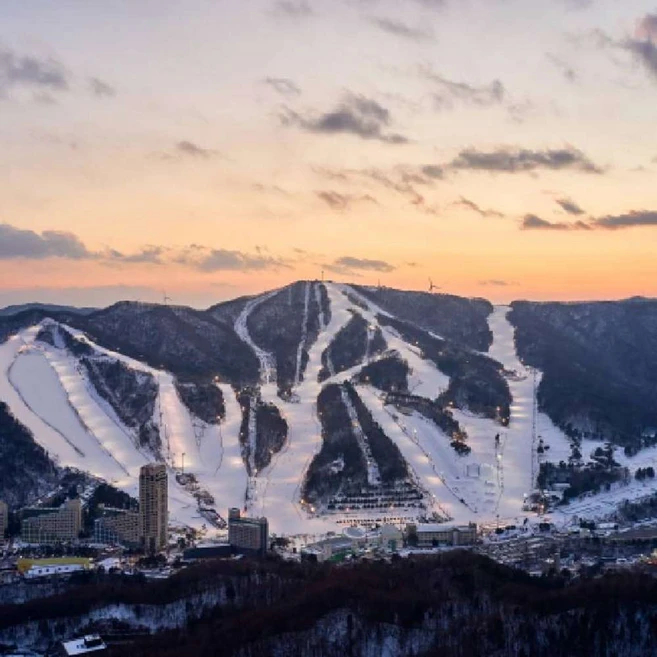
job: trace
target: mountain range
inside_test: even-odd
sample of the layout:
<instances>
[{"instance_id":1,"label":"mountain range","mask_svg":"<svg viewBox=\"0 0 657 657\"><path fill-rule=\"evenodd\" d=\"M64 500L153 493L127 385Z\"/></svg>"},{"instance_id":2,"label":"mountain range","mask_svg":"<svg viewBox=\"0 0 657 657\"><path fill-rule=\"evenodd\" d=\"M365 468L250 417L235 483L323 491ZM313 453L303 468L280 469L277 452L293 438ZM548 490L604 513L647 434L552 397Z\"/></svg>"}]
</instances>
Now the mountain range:
<instances>
[{"instance_id":1,"label":"mountain range","mask_svg":"<svg viewBox=\"0 0 657 657\"><path fill-rule=\"evenodd\" d=\"M657 301L637 298L619 302L559 303L516 302L498 307L483 299L316 281L300 281L280 289L220 303L204 311L181 306L123 302L98 310L28 304L25 308L0 313L0 497L14 507L32 503L57 486L65 474L75 471L135 495L139 466L156 459L169 464L172 519L194 527L207 523L209 509L221 516L232 505L269 518L274 532L327 531L346 523L404 519L492 522L500 518L519 519L530 512L532 496L556 482L570 484L569 505L557 504L555 513L579 513L577 495L591 492L601 504L587 503L587 513L597 517L610 502L651 495L650 482L634 480L630 475L654 461L657 451Z\"/></svg>"}]
</instances>

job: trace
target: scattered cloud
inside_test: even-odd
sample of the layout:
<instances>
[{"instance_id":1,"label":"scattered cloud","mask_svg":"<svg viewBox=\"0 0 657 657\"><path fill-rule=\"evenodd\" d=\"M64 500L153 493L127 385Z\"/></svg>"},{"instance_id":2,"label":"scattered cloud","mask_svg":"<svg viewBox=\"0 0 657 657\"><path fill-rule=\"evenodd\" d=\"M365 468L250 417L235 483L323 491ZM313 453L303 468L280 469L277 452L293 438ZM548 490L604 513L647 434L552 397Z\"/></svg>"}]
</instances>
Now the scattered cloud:
<instances>
[{"instance_id":1,"label":"scattered cloud","mask_svg":"<svg viewBox=\"0 0 657 657\"><path fill-rule=\"evenodd\" d=\"M568 82L574 83L578 81L578 75L574 68L558 57L549 53L546 56L549 63L553 65L563 76Z\"/></svg>"},{"instance_id":2,"label":"scattered cloud","mask_svg":"<svg viewBox=\"0 0 657 657\"><path fill-rule=\"evenodd\" d=\"M280 116L281 123L286 126L294 126L308 132L320 134L351 134L365 140L374 140L389 144L403 144L408 143L408 139L403 135L386 131L392 121L389 110L376 101L361 95L350 94L345 94L342 102L333 110L317 115L302 115L286 107Z\"/></svg>"},{"instance_id":3,"label":"scattered cloud","mask_svg":"<svg viewBox=\"0 0 657 657\"><path fill-rule=\"evenodd\" d=\"M467 83L450 80L435 72L431 66L425 65L420 68L420 75L431 82L437 89L433 94L434 106L439 110L449 110L454 108L456 104L462 104L480 107L487 107L501 104L505 101L507 94L504 86L500 80L493 80L490 84L482 86L475 86Z\"/></svg>"},{"instance_id":4,"label":"scattered cloud","mask_svg":"<svg viewBox=\"0 0 657 657\"><path fill-rule=\"evenodd\" d=\"M401 165L386 171L376 168L335 170L323 168L313 168L315 173L333 182L348 183L359 185L366 183L372 183L399 194L405 197L409 203L419 209L435 214L437 209L427 206L424 194L418 190L418 186L432 187L437 179L442 178L441 169L430 165L420 169Z\"/></svg>"},{"instance_id":5,"label":"scattered cloud","mask_svg":"<svg viewBox=\"0 0 657 657\"><path fill-rule=\"evenodd\" d=\"M0 226L0 259L13 259L22 258L38 260L53 257L58 257L72 259L82 259L94 257L74 233L50 230L39 233L29 230L17 228L3 222Z\"/></svg>"},{"instance_id":6,"label":"scattered cloud","mask_svg":"<svg viewBox=\"0 0 657 657\"><path fill-rule=\"evenodd\" d=\"M415 185L419 182L418 179L404 171L400 172L395 171L388 174L378 169L366 169L356 172L361 176L372 181L377 183L385 188L398 193L406 197L412 205L418 206L424 204L425 200L424 195L419 192Z\"/></svg>"},{"instance_id":7,"label":"scattered cloud","mask_svg":"<svg viewBox=\"0 0 657 657\"><path fill-rule=\"evenodd\" d=\"M579 221L573 223L557 222L551 222L543 219L533 214L528 214L523 219L521 225L521 230L534 230L557 231L586 230L591 230L591 226L585 222Z\"/></svg>"},{"instance_id":8,"label":"scattered cloud","mask_svg":"<svg viewBox=\"0 0 657 657\"><path fill-rule=\"evenodd\" d=\"M653 42L657 41L657 14L652 14L648 13L637 23L636 34L637 38L653 41Z\"/></svg>"},{"instance_id":9,"label":"scattered cloud","mask_svg":"<svg viewBox=\"0 0 657 657\"><path fill-rule=\"evenodd\" d=\"M312 171L316 174L322 177L332 181L344 182L348 182L350 178L350 174L354 172L347 170L346 171L330 169L326 167L318 166L312 166ZM657 160L657 156L655 159Z\"/></svg>"},{"instance_id":10,"label":"scattered cloud","mask_svg":"<svg viewBox=\"0 0 657 657\"><path fill-rule=\"evenodd\" d=\"M285 96L296 96L301 94L301 89L291 80L287 78L280 78L268 77L264 79L264 83L268 85L278 93Z\"/></svg>"},{"instance_id":11,"label":"scattered cloud","mask_svg":"<svg viewBox=\"0 0 657 657\"><path fill-rule=\"evenodd\" d=\"M430 9L441 9L447 6L449 0L409 0L418 6ZM345 0L347 4L364 7L369 7L380 4L380 0Z\"/></svg>"},{"instance_id":12,"label":"scattered cloud","mask_svg":"<svg viewBox=\"0 0 657 657\"><path fill-rule=\"evenodd\" d=\"M652 211L640 210L618 215L609 215L593 220L593 227L604 229L613 230L636 227L657 226L657 211Z\"/></svg>"},{"instance_id":13,"label":"scattered cloud","mask_svg":"<svg viewBox=\"0 0 657 657\"><path fill-rule=\"evenodd\" d=\"M571 231L582 230L586 231L597 230L617 230L641 227L657 227L657 211L638 210L616 215L609 215L591 219L587 222L579 220L571 223L561 222L550 222L532 214L526 215L521 224L522 230L542 230Z\"/></svg>"},{"instance_id":14,"label":"scattered cloud","mask_svg":"<svg viewBox=\"0 0 657 657\"><path fill-rule=\"evenodd\" d=\"M289 266L285 261L259 252L252 254L241 251L221 249L212 249L198 245L190 245L174 258L174 262L188 266L203 272L230 271L252 271L275 270Z\"/></svg>"},{"instance_id":15,"label":"scattered cloud","mask_svg":"<svg viewBox=\"0 0 657 657\"><path fill-rule=\"evenodd\" d=\"M200 146L190 141L184 140L178 142L175 146L176 153L179 155L189 156L194 158L207 159L218 155L217 151L209 149Z\"/></svg>"},{"instance_id":16,"label":"scattered cloud","mask_svg":"<svg viewBox=\"0 0 657 657\"><path fill-rule=\"evenodd\" d=\"M489 279L485 280L479 281L479 285L483 286L498 287L505 287L516 286L519 284L515 281L510 281L499 279Z\"/></svg>"},{"instance_id":17,"label":"scattered cloud","mask_svg":"<svg viewBox=\"0 0 657 657\"><path fill-rule=\"evenodd\" d=\"M115 87L104 81L96 77L89 78L89 87L93 95L100 97L112 97L116 96L116 91Z\"/></svg>"},{"instance_id":18,"label":"scattered cloud","mask_svg":"<svg viewBox=\"0 0 657 657\"><path fill-rule=\"evenodd\" d=\"M657 77L657 46L651 41L643 41L632 39L630 39L625 42L625 48L635 56L647 69L651 75Z\"/></svg>"},{"instance_id":19,"label":"scattered cloud","mask_svg":"<svg viewBox=\"0 0 657 657\"><path fill-rule=\"evenodd\" d=\"M409 40L419 42L434 40L432 33L424 28L419 28L410 26L403 22L396 19L392 19L383 17L372 17L368 20L375 26L386 33Z\"/></svg>"},{"instance_id":20,"label":"scattered cloud","mask_svg":"<svg viewBox=\"0 0 657 657\"><path fill-rule=\"evenodd\" d=\"M241 271L278 269L289 266L284 260L269 255L264 248L256 248L255 254L239 251L220 249L214 249L194 244L182 249L175 249L157 245L147 245L135 252L127 254L111 248L95 251L89 249L76 234L67 232L50 230L39 233L29 230L16 228L8 224L0 224L0 260L24 259L29 260L44 260L50 258L61 258L75 261L92 260L105 265L136 264L179 264L204 272L222 271Z\"/></svg>"},{"instance_id":21,"label":"scattered cloud","mask_svg":"<svg viewBox=\"0 0 657 657\"><path fill-rule=\"evenodd\" d=\"M637 25L634 37L626 39L621 45L624 49L633 54L636 59L642 63L651 75L657 78L657 14L647 14L640 19Z\"/></svg>"},{"instance_id":22,"label":"scattered cloud","mask_svg":"<svg viewBox=\"0 0 657 657\"><path fill-rule=\"evenodd\" d=\"M595 164L581 151L569 146L559 149L535 150L503 147L490 151L480 151L473 148L462 150L458 155L449 165L450 169L511 173L533 172L540 169L551 170L559 170L566 169L598 174L602 173L603 169Z\"/></svg>"},{"instance_id":23,"label":"scattered cloud","mask_svg":"<svg viewBox=\"0 0 657 657\"><path fill-rule=\"evenodd\" d=\"M558 199L557 198L556 202L564 211L571 215L579 216L585 214L585 212L578 204L571 200L566 198Z\"/></svg>"},{"instance_id":24,"label":"scattered cloud","mask_svg":"<svg viewBox=\"0 0 657 657\"><path fill-rule=\"evenodd\" d=\"M343 256L330 263L323 265L325 269L334 273L345 275L358 275L358 271L363 271L385 273L390 273L397 268L385 261L360 258L349 256Z\"/></svg>"},{"instance_id":25,"label":"scattered cloud","mask_svg":"<svg viewBox=\"0 0 657 657\"><path fill-rule=\"evenodd\" d=\"M104 252L97 256L106 260L110 263L147 264L164 264L164 257L169 251L163 247L153 245L149 245L132 254L124 254L118 251L112 249L108 249Z\"/></svg>"},{"instance_id":26,"label":"scattered cloud","mask_svg":"<svg viewBox=\"0 0 657 657\"><path fill-rule=\"evenodd\" d=\"M276 16L297 19L307 18L313 16L315 12L307 0L277 0L272 7L272 13Z\"/></svg>"},{"instance_id":27,"label":"scattered cloud","mask_svg":"<svg viewBox=\"0 0 657 657\"><path fill-rule=\"evenodd\" d=\"M283 188L277 185L272 185L260 183L253 183L252 188L256 191L264 194L269 193L281 196L287 197L291 196L291 193Z\"/></svg>"},{"instance_id":28,"label":"scattered cloud","mask_svg":"<svg viewBox=\"0 0 657 657\"><path fill-rule=\"evenodd\" d=\"M454 205L461 206L465 208L469 209L483 217L490 218L502 218L505 216L503 214L497 211L490 209L486 210L482 209L479 205L467 198L461 197L459 201L455 202Z\"/></svg>"},{"instance_id":29,"label":"scattered cloud","mask_svg":"<svg viewBox=\"0 0 657 657\"><path fill-rule=\"evenodd\" d=\"M444 170L441 166L433 165L426 165L421 168L422 173L429 178L434 179L442 179L444 176Z\"/></svg>"},{"instance_id":30,"label":"scattered cloud","mask_svg":"<svg viewBox=\"0 0 657 657\"><path fill-rule=\"evenodd\" d=\"M638 21L633 35L623 39L614 39L602 30L596 29L582 36L571 38L576 43L588 43L601 50L623 50L631 54L635 60L642 64L651 75L657 79L657 14L647 13ZM624 67L624 63L614 60L617 65Z\"/></svg>"},{"instance_id":31,"label":"scattered cloud","mask_svg":"<svg viewBox=\"0 0 657 657\"><path fill-rule=\"evenodd\" d=\"M0 49L0 96L15 87L22 87L40 91L57 92L67 91L70 85L68 72L61 64L52 59L42 59L32 56L20 56L8 49Z\"/></svg>"},{"instance_id":32,"label":"scattered cloud","mask_svg":"<svg viewBox=\"0 0 657 657\"><path fill-rule=\"evenodd\" d=\"M350 207L354 202L365 202L378 204L377 200L372 195L356 195L344 194L331 190L316 191L316 195L330 207L335 210L340 211L344 211Z\"/></svg>"},{"instance_id":33,"label":"scattered cloud","mask_svg":"<svg viewBox=\"0 0 657 657\"><path fill-rule=\"evenodd\" d=\"M570 9L579 10L585 9L591 7L593 4L594 0L562 0L566 7Z\"/></svg>"}]
</instances>

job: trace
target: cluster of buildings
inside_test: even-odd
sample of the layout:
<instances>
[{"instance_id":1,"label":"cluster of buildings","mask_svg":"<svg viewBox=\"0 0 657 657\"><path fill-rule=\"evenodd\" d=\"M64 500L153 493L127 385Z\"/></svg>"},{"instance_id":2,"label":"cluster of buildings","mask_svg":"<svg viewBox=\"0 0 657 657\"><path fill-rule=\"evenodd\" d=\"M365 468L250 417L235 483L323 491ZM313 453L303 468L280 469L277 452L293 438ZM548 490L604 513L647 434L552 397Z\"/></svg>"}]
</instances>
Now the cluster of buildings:
<instances>
[{"instance_id":1,"label":"cluster of buildings","mask_svg":"<svg viewBox=\"0 0 657 657\"><path fill-rule=\"evenodd\" d=\"M139 482L139 511L99 506L99 516L94 522L94 539L96 543L119 544L129 547L141 548L149 554L154 554L166 548L168 540L168 477L166 465L161 463L154 463L143 466L140 471ZM83 528L83 507L80 499L72 499L57 507L49 507L41 506L22 509L20 513L22 541L33 544L44 544L77 540ZM8 524L8 512L7 505L0 501L0 536L4 535Z\"/></svg>"},{"instance_id":2,"label":"cluster of buildings","mask_svg":"<svg viewBox=\"0 0 657 657\"><path fill-rule=\"evenodd\" d=\"M154 463L143 466L140 470L139 483L139 511L107 507L102 507L99 512L100 516L94 522L94 539L96 543L111 544L119 544L129 547L140 547L148 554L155 554L165 549L168 542L168 477L166 465L162 463Z\"/></svg>"},{"instance_id":3,"label":"cluster of buildings","mask_svg":"<svg viewBox=\"0 0 657 657\"><path fill-rule=\"evenodd\" d=\"M265 556L269 549L269 534L267 518L250 518L242 515L239 508L230 508L228 514L228 542L203 545L187 549L184 553L184 558L190 561L209 558L226 558L236 555L240 555L261 557Z\"/></svg>"},{"instance_id":4,"label":"cluster of buildings","mask_svg":"<svg viewBox=\"0 0 657 657\"><path fill-rule=\"evenodd\" d=\"M94 523L94 543L121 545L130 548L141 548L148 554L155 554L165 549L168 543L168 476L165 463L154 463L141 467L139 479L139 511L99 505ZM22 541L33 544L44 544L77 540L83 528L83 506L80 499L72 499L57 507L32 507L23 509L20 514ZM238 554L263 557L269 549L269 531L267 518L252 518L243 516L238 508L230 508L228 514L228 543L210 548L192 548L190 552L191 558ZM4 534L8 524L8 511L6 503L0 502L0 536Z\"/></svg>"},{"instance_id":5,"label":"cluster of buildings","mask_svg":"<svg viewBox=\"0 0 657 657\"><path fill-rule=\"evenodd\" d=\"M405 546L422 549L438 547L454 547L475 545L477 538L477 525L473 523L466 525L460 525L445 523L426 523L422 524L407 524L404 530L394 525L388 524L370 531L355 527L347 528L341 536L332 536L305 547L301 552L302 559L321 562L328 561L339 561L351 555L356 555L365 551L372 551L382 553L392 553L400 551Z\"/></svg>"}]
</instances>

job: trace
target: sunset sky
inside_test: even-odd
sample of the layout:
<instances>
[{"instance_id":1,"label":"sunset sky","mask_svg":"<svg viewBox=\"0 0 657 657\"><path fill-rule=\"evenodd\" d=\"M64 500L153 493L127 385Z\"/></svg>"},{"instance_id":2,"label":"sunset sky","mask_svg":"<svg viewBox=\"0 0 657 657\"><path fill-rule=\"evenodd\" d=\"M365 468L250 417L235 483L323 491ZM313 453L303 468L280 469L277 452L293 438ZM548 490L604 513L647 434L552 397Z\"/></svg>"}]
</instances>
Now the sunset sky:
<instances>
[{"instance_id":1,"label":"sunset sky","mask_svg":"<svg viewBox=\"0 0 657 657\"><path fill-rule=\"evenodd\" d=\"M122 299L161 301L165 292L176 303L205 307L224 299L277 287L296 279L319 278L427 290L430 277L443 291L504 301L515 299L594 299L657 295L657 1L636 0L239 0L0 0L0 306L34 300L100 306Z\"/></svg>"}]
</instances>

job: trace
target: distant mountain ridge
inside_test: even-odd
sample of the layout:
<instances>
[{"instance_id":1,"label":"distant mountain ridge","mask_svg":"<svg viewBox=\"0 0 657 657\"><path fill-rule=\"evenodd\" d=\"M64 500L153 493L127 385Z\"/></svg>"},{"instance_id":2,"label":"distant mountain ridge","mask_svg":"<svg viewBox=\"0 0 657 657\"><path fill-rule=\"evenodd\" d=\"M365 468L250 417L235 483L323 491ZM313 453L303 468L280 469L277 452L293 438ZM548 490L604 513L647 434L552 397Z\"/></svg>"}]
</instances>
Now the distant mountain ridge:
<instances>
[{"instance_id":1,"label":"distant mountain ridge","mask_svg":"<svg viewBox=\"0 0 657 657\"><path fill-rule=\"evenodd\" d=\"M63 305L33 302L10 305L0 309L0 317L4 317L14 315L28 311L59 312L64 312L84 315L88 315L98 310L97 308L89 307L78 307Z\"/></svg>"}]
</instances>

